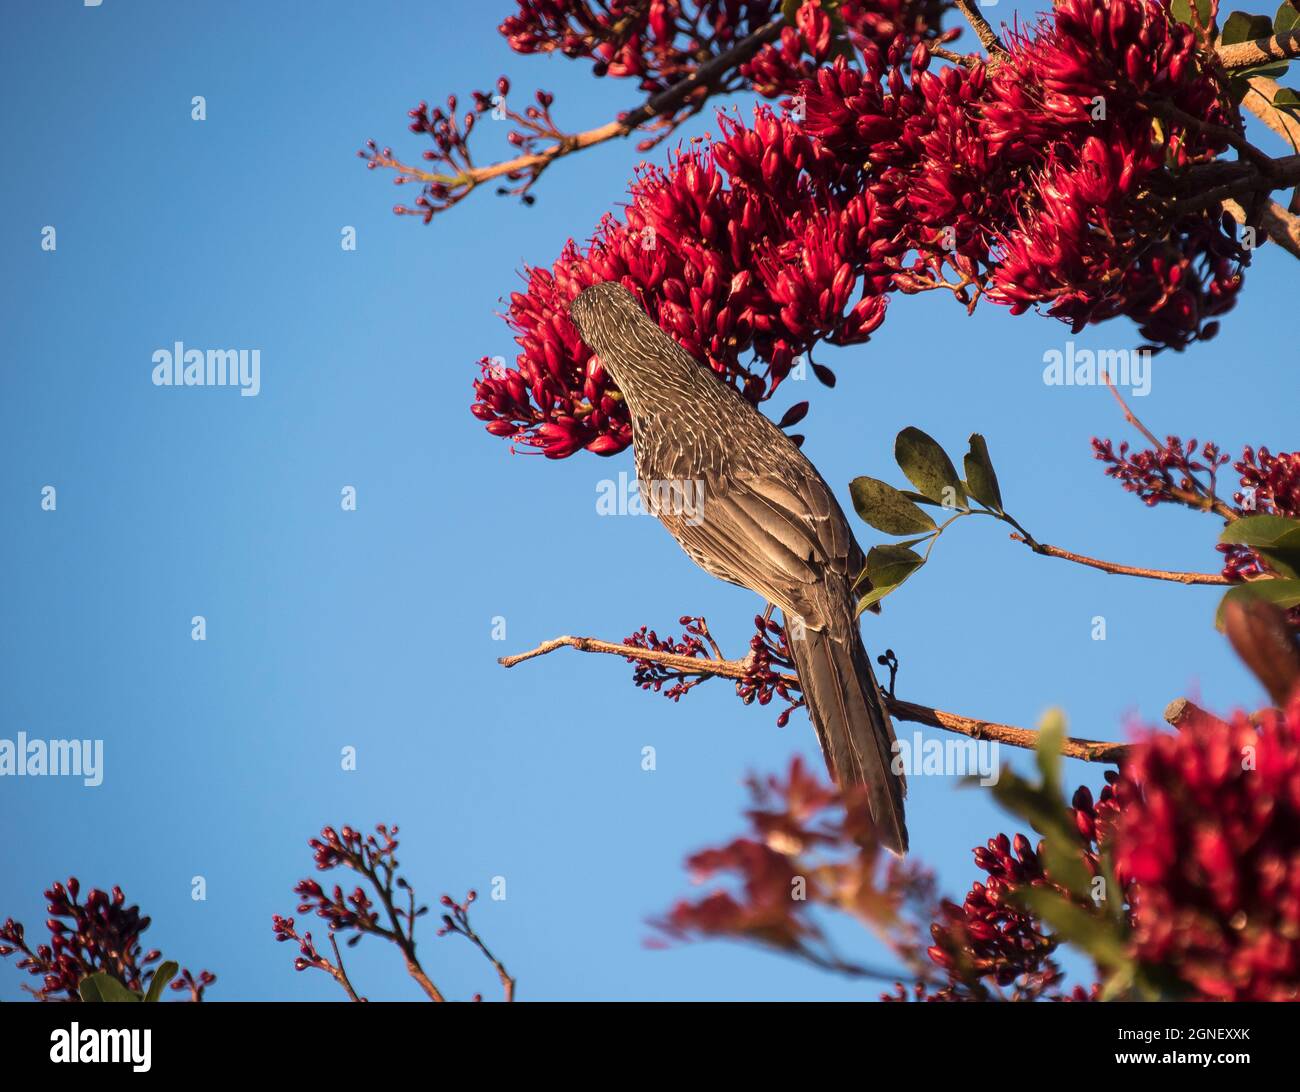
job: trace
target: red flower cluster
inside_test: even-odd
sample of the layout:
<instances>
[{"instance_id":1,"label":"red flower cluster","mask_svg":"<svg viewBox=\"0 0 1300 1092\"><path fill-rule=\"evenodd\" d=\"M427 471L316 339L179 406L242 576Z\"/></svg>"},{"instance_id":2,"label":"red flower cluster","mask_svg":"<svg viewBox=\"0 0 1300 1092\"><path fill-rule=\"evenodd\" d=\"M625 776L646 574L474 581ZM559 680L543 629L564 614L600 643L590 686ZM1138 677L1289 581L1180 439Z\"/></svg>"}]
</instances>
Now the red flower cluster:
<instances>
[{"instance_id":1,"label":"red flower cluster","mask_svg":"<svg viewBox=\"0 0 1300 1092\"><path fill-rule=\"evenodd\" d=\"M1218 470L1232 459L1212 442L1201 444L1194 438L1184 442L1179 436L1169 435L1163 446L1130 453L1129 443L1122 441L1117 454L1111 440L1091 439L1094 457L1108 465L1105 474L1119 482L1125 490L1133 493L1150 508L1162 503L1176 503L1195 507L1202 506L1214 496Z\"/></svg>"},{"instance_id":2,"label":"red flower cluster","mask_svg":"<svg viewBox=\"0 0 1300 1092\"><path fill-rule=\"evenodd\" d=\"M1234 501L1242 511L1300 517L1300 453L1279 452L1274 456L1267 447L1254 448L1246 445L1239 461L1233 464L1241 476L1240 483L1244 490L1250 490L1249 497L1242 491L1234 493Z\"/></svg>"},{"instance_id":3,"label":"red flower cluster","mask_svg":"<svg viewBox=\"0 0 1300 1092\"><path fill-rule=\"evenodd\" d=\"M1169 170L1209 161L1228 148L1228 135L1241 131L1240 117L1223 95L1223 74L1210 54L1200 51L1195 30L1170 18L1165 0L1061 0L1030 34L1016 34L1009 40L1009 54L993 73L978 129L988 140L992 173L983 183L1000 205L990 226L996 263L988 295L1019 313L1040 303L1075 329L1122 314L1134 320L1152 343L1180 348L1204 333L1207 320L1231 307L1240 284L1239 266L1246 258L1218 206L1182 211L1171 183Z\"/></svg>"},{"instance_id":4,"label":"red flower cluster","mask_svg":"<svg viewBox=\"0 0 1300 1092\"><path fill-rule=\"evenodd\" d=\"M316 866L321 871L348 868L373 881L381 892L385 885L378 880L381 874L390 881L397 866L395 854L399 844L396 838L398 828L379 824L375 834L365 835L347 825L338 830L329 826L323 828L320 837L309 840ZM299 912L312 912L326 921L331 932L352 929L358 933L379 931L379 912L363 887L359 886L346 895L338 884L327 893L316 880L303 879L293 889L300 899ZM287 921L292 928L292 919L281 919Z\"/></svg>"},{"instance_id":5,"label":"red flower cluster","mask_svg":"<svg viewBox=\"0 0 1300 1092\"><path fill-rule=\"evenodd\" d=\"M746 705L756 700L760 706L767 706L775 696L786 702L786 706L778 715L776 722L778 727L786 727L793 711L805 704L804 699L796 693L799 689L793 655L785 629L782 625L762 615L755 615L754 622L757 631L750 641L749 671L746 678L737 683L737 694Z\"/></svg>"},{"instance_id":6,"label":"red flower cluster","mask_svg":"<svg viewBox=\"0 0 1300 1092\"><path fill-rule=\"evenodd\" d=\"M989 876L986 882L975 882L961 905L944 900L939 918L930 929L935 943L928 951L929 957L945 971L949 983L935 992L918 994L918 999L946 1001L991 999L986 983L1010 992L1011 1000L1095 1000L1100 985L1063 991L1061 970L1052 957L1062 941L1045 933L1043 923L1010 898L1014 890L1044 885L1065 892L1044 869L1041 842L1036 850L1022 833L1011 839L1001 833L973 851L976 865ZM1116 811L1114 771L1107 771L1107 783L1096 803L1088 787L1079 787L1072 800L1073 823L1080 837L1080 853L1092 876L1100 873L1100 843L1109 837Z\"/></svg>"},{"instance_id":7,"label":"red flower cluster","mask_svg":"<svg viewBox=\"0 0 1300 1092\"><path fill-rule=\"evenodd\" d=\"M783 0L658 0L650 4L604 0L518 0L519 13L506 18L498 29L515 51L524 54L558 51L571 58L591 59L595 75L639 79L639 86L649 93L665 90L699 68L701 49L716 57L762 27L781 18ZM818 0L808 0L796 14L796 25L784 27L777 42L764 47L739 72L752 89L770 97L793 90L815 65L827 61L837 28L844 36L886 45L901 33L916 41L939 38L939 22L951 5L947 0L840 0L833 13Z\"/></svg>"},{"instance_id":8,"label":"red flower cluster","mask_svg":"<svg viewBox=\"0 0 1300 1092\"><path fill-rule=\"evenodd\" d=\"M1233 459L1213 442L1184 441L1172 434L1158 447L1132 452L1125 441L1116 452L1112 440L1091 439L1095 457L1108 465L1105 472L1149 506L1172 502L1204 511L1216 500L1217 471ZM1233 467L1238 473L1241 488L1232 494L1233 510L1238 515L1269 514L1300 518L1300 453L1281 452L1274 455L1267 447L1245 447ZM1255 550L1242 544L1217 544L1216 549L1224 556L1223 576L1232 581L1245 580L1265 570L1264 562ZM1292 618L1300 622L1300 613L1292 611Z\"/></svg>"},{"instance_id":9,"label":"red flower cluster","mask_svg":"<svg viewBox=\"0 0 1300 1092\"><path fill-rule=\"evenodd\" d=\"M1132 973L1171 995L1210 1000L1295 1000L1300 997L1300 696L1298 691L1285 708L1223 721L1197 710L1180 720L1178 733L1153 732L1135 742L1121 771L1109 771L1099 798L1083 786L1075 792L1069 812L1081 860L1090 876L1108 875L1103 856L1113 864L1122 914L1103 920L1132 962ZM987 878L972 885L963 903L941 902L929 931L934 942L926 951L907 918L918 910L928 915L929 878L892 860L882 882L867 811L844 799L794 761L788 780L753 781L752 834L692 856L687 865L698 880L733 873L741 890L716 890L699 901L681 901L657 926L672 939L723 937L760 942L824 967L853 973L854 966L830 949L810 908L836 909L855 915L882 932L917 975L913 988L898 986L885 1000L1096 1000L1101 986L1065 988L1055 955L1074 935L1049 929L1015 897L1018 891L1044 887L1076 900L1044 866L1043 846L1000 834L975 850L975 862ZM915 958L924 954L947 979L936 985Z\"/></svg>"},{"instance_id":10,"label":"red flower cluster","mask_svg":"<svg viewBox=\"0 0 1300 1092\"><path fill-rule=\"evenodd\" d=\"M1003 833L974 850L976 865L989 875L987 883L975 882L961 906L945 900L941 908L941 920L932 926L933 945L927 953L949 976L951 984L930 999L955 999L967 990L979 996L986 975L1002 988L1015 986L1014 999L1037 999L1057 985L1062 974L1051 957L1058 943L1043 933L1042 923L1007 899L1007 892L1021 886L1049 884L1038 856L1022 833L1015 836L1014 843Z\"/></svg>"},{"instance_id":11,"label":"red flower cluster","mask_svg":"<svg viewBox=\"0 0 1300 1092\"><path fill-rule=\"evenodd\" d=\"M667 333L756 403L771 394L817 343L864 343L884 318L887 294L946 288L970 308L983 293L1019 312L1037 304L1076 327L1127 314L1151 341L1177 348L1215 331L1208 319L1232 306L1244 256L1216 213L1180 204L1174 170L1215 159L1241 120L1220 102L1222 74L1189 29L1171 21L1163 0L1061 0L1031 33L1019 34L992 67L953 65L931 73L928 47L900 34L886 46L860 39L860 67L839 56L801 88L784 119L761 107L750 127L720 116L721 136L673 156L666 170L642 167L622 221L607 216L586 249L570 241L551 269L527 269L527 291L512 294L507 319L522 350L513 367L476 380L473 412L492 431L560 459L581 449L612 455L630 442L625 406L567 317L569 303L584 287L600 281L621 280ZM810 32L819 14L805 5L802 27ZM816 56L821 37L805 44Z\"/></svg>"},{"instance_id":12,"label":"red flower cluster","mask_svg":"<svg viewBox=\"0 0 1300 1092\"><path fill-rule=\"evenodd\" d=\"M513 293L507 318L522 349L516 367L494 375L485 364L473 411L492 433L537 447L553 459L567 456L582 448L607 456L623 449L632 441L625 405L569 320L568 305L585 286L618 279L634 291L664 330L756 402L770 395L819 339L842 345L865 341L884 317L884 298L874 293L853 302L853 291L871 256L852 254L852 239L886 230L872 192L850 192L844 167L798 124L763 107L751 129L723 116L721 138L675 155L667 171L647 166L640 170L622 223L608 215L585 253L571 241L551 269L529 268L527 293ZM820 379L834 382L828 370L812 365Z\"/></svg>"},{"instance_id":13,"label":"red flower cluster","mask_svg":"<svg viewBox=\"0 0 1300 1092\"><path fill-rule=\"evenodd\" d=\"M686 629L680 641L672 637L660 638L656 632L644 626L624 639L623 643L630 648L647 650L694 658L708 658L704 640L711 641L705 620L699 617L683 616L678 621ZM676 702L708 676L689 677L683 672L653 661L629 656L628 660L634 664L633 682L639 688L659 693ZM664 683L672 683L665 691Z\"/></svg>"},{"instance_id":14,"label":"red flower cluster","mask_svg":"<svg viewBox=\"0 0 1300 1092\"><path fill-rule=\"evenodd\" d=\"M1214 1000L1293 1001L1300 997L1300 697L1294 697L1284 713L1267 709L1252 719L1240 713L1228 723L1203 715L1181 725L1178 734L1153 734L1128 762L1114 836L1116 868L1130 889L1134 926L1134 952L1142 961L1167 967L1201 997Z\"/></svg>"},{"instance_id":15,"label":"red flower cluster","mask_svg":"<svg viewBox=\"0 0 1300 1092\"><path fill-rule=\"evenodd\" d=\"M188 991L191 1001L196 1002L202 1001L205 990L216 980L216 975L206 970L202 970L196 978L188 968L182 968L177 979L171 983L170 988L176 992Z\"/></svg>"},{"instance_id":16,"label":"red flower cluster","mask_svg":"<svg viewBox=\"0 0 1300 1092\"><path fill-rule=\"evenodd\" d=\"M66 885L57 882L44 892L50 917L45 923L50 935L49 943L29 948L23 925L10 918L0 928L0 956L22 954L17 966L43 981L39 989L28 989L39 1000L80 1001L79 983L90 974L105 971L129 989L143 994L150 965L158 962L162 954L155 949L143 953L139 936L149 927L151 918L141 915L138 906L126 906L123 890L115 886L109 894L97 888L89 891L84 902L78 902L80 883L74 876L69 878ZM172 987L190 988L193 1000L201 1000L203 989L215 980L215 975L203 970L196 981L187 969Z\"/></svg>"},{"instance_id":17,"label":"red flower cluster","mask_svg":"<svg viewBox=\"0 0 1300 1092\"><path fill-rule=\"evenodd\" d=\"M326 871L344 867L355 872L373 887L374 901L360 885L347 896L338 884L328 894L319 883L306 878L295 885L301 913L313 912L326 922L327 938L334 955L333 961L318 949L311 932L299 933L294 917L272 915L272 927L275 941L299 946L293 965L298 972L313 969L329 973L354 1002L364 1001L345 969L338 941L340 934L346 934L346 945L353 948L367 934L391 943L398 949L407 972L431 1001L447 1000L431 979L417 957L416 924L430 909L418 903L413 886L399 873L397 825L377 824L374 834L364 835L350 826L322 828L321 837L308 840L318 869ZM447 909L436 935L458 934L467 938L492 965L502 983L506 1001L514 1000L515 981L470 925L468 909L478 896L471 890L461 903L444 894L440 904Z\"/></svg>"},{"instance_id":18,"label":"red flower cluster","mask_svg":"<svg viewBox=\"0 0 1300 1092\"><path fill-rule=\"evenodd\" d=\"M785 727L793 710L804 705L794 673L793 657L783 625L763 615L754 615L755 633L750 640L745 676L736 680L736 693L746 705L755 701L765 707L777 696L788 704L777 717L777 727ZM726 660L702 617L682 616L678 623L686 628L680 641L672 637L662 638L644 626L624 639L624 644L630 648L714 661ZM633 685L659 693L675 702L712 676L704 674L693 675L690 671L650 659L628 655L634 666Z\"/></svg>"}]
</instances>

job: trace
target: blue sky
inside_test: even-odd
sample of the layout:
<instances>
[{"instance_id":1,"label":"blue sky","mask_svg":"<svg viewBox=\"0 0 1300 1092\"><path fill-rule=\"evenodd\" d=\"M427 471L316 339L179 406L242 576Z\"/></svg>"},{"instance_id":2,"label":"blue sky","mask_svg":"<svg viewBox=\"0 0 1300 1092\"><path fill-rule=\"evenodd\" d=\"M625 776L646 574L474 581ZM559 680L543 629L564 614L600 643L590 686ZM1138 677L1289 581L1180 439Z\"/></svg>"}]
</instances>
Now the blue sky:
<instances>
[{"instance_id":1,"label":"blue sky","mask_svg":"<svg viewBox=\"0 0 1300 1092\"><path fill-rule=\"evenodd\" d=\"M74 873L87 885L119 885L155 919L148 939L185 965L219 973L212 999L334 999L338 988L322 974L293 972L291 950L272 941L270 914L293 912L292 883L313 872L305 841L325 823L400 823L405 871L426 901L506 877L505 901L480 900L474 922L532 999L857 998L877 991L725 944L647 951L645 920L689 889L682 858L739 832L745 772L782 770L795 752L817 760L806 717L776 729L773 711L743 708L720 681L675 705L635 690L621 661L564 652L505 673L494 659L566 631L619 639L644 623L668 632L682 613L705 614L725 648L742 650L758 600L699 572L651 519L597 517L597 483L631 470L631 455L551 461L514 455L468 414L476 359L514 349L498 313L524 262L545 263L620 200L638 156L631 144L605 145L552 169L532 209L483 192L426 228L388 211L402 193L353 154L368 136L417 156L404 114L417 101L488 87L504 71L520 94L540 85L556 93L555 117L576 130L637 101L631 84L593 81L586 64L512 55L493 27L511 4L190 2L45 0L10 5L0 67L9 160L0 218L5 360L0 416L5 592L0 641L0 735L103 739L104 785L27 777L0 780L0 910L39 930L45 885ZM973 319L937 296L897 299L870 345L823 353L840 377L836 391L790 383L775 409L811 396L806 451L843 498L857 473L901 481L891 456L895 433L916 424L960 454L971 430L986 435L1008 508L1041 540L1130 564L1203 570L1215 567L1215 521L1183 511L1148 511L1102 476L1088 437L1129 435L1104 389L1045 387L1042 354L1071 340L1067 326L986 306ZM1119 740L1133 716L1154 722L1169 699L1189 694L1218 709L1263 698L1212 627L1216 591L1121 579L1032 555L988 521L966 521L863 631L874 654L888 644L901 655L900 696L985 718L1028 725L1059 704L1078 734ZM1216 342L1156 361L1152 393L1134 404L1154 431L1292 447L1295 345L1284 324L1293 259L1266 247ZM975 876L969 848L1007 825L987 795L918 776L908 799L913 848L957 897ZM261 348L261 393L154 387L152 353L179 340L191 346ZM461 939L423 942L424 964L451 995L495 994L493 973ZM380 999L418 996L391 950L366 941L350 959L361 991ZM1079 347L1130 348L1137 334L1120 322L1075 337ZM2 963L0 996L15 997L24 976ZM1067 777L1098 785L1100 770L1072 763ZM881 959L871 940L852 932L856 955ZM206 96L207 121L190 120L192 96ZM58 511L41 511L43 486L57 487ZM207 641L191 640L192 616L206 617ZM57 228L57 251L41 250L43 226ZM357 488L357 511L340 510L345 485ZM1107 618L1107 640L1091 640L1093 616ZM344 746L357 748L357 770L339 768ZM340 249L343 227L357 229L356 252ZM657 748L657 770L640 769L644 746ZM191 899L192 877L206 878L207 900ZM492 640L493 617L506 617L507 640Z\"/></svg>"}]
</instances>

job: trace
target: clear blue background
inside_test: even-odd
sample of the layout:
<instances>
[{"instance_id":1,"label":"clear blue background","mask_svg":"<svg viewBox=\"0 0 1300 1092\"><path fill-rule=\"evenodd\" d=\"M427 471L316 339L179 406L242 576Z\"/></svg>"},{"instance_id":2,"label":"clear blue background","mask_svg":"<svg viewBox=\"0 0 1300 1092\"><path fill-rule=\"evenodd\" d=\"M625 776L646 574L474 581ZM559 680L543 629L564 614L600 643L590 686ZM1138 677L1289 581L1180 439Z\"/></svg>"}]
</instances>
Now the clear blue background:
<instances>
[{"instance_id":1,"label":"clear blue background","mask_svg":"<svg viewBox=\"0 0 1300 1092\"><path fill-rule=\"evenodd\" d=\"M740 831L744 772L783 770L794 752L817 759L805 717L777 730L773 710L744 709L722 681L700 688L679 706L633 690L621 661L563 652L505 673L494 659L565 631L618 639L644 623L673 632L679 613L704 613L729 651L742 651L758 601L699 572L652 520L596 516L596 483L631 470L631 459L516 457L468 414L476 359L514 350L499 312L524 262L545 263L620 200L638 156L630 143L608 144L552 168L532 209L483 191L428 227L388 212L403 192L353 154L371 135L413 161L423 146L405 128L408 107L512 77L517 101L538 85L555 91L560 122L585 128L638 101L631 83L592 80L586 63L513 56L493 27L512 5L317 2L7 0L0 70L7 158L0 213L3 330L0 736L103 738L107 777L96 790L66 778L0 780L0 910L41 933L42 889L59 876L124 889L155 918L147 939L187 966L218 971L213 1000L340 997L326 975L293 972L291 948L273 944L270 914L294 912L293 882L313 872L305 841L325 823L400 823L405 869L426 901L507 877L506 901L481 900L475 922L533 999L872 998L878 987L831 978L768 954L724 944L648 951L646 919L691 889L680 864L687 853ZM1043 386L1042 353L1067 344L1066 326L985 306L974 319L935 294L892 300L889 321L868 346L822 353L840 375L837 390L791 383L774 408L811 396L806 451L847 503L847 481L860 473L899 480L890 455L895 432L914 423L960 453L971 430L986 433L1009 508L1042 540L1131 564L1214 570L1216 521L1181 510L1148 511L1103 477L1088 438L1129 435L1105 390ZM991 719L1028 725L1059 704L1078 734L1115 740L1182 694L1222 709L1263 698L1210 624L1218 592L1116 578L1032 555L988 521L969 521L938 546L932 565L865 624L868 646L901 654L901 696ZM1294 445L1293 259L1267 246L1217 342L1158 360L1153 394L1134 404L1153 429L1286 448ZM958 898L975 876L969 847L1007 825L987 795L917 776L908 803L913 848ZM262 393L153 387L151 353L180 339L190 346L262 348ZM452 996L496 995L495 978L466 942L426 932L424 963ZM368 940L351 957L359 988L373 998L418 996L391 949ZM1134 329L1116 322L1075 339L1092 348L1134 346ZM884 961L873 941L850 929L850 954ZM0 993L14 998L26 976L0 963ZM482 162L505 150L501 132L484 123ZM1070 780L1099 784L1100 769L1071 764ZM358 511L340 511L342 486L358 488ZM58 487L58 512L40 510L44 485ZM191 96L206 95L208 120L191 121ZM207 616L208 641L190 640L194 614ZM41 251L42 226L57 227L58 251ZM358 748L358 770L339 769L345 745ZM1091 640L1092 616L1106 616L1108 640ZM645 745L657 747L658 771L640 770ZM490 639L495 615L507 618L507 640ZM355 253L339 246L346 225L359 234ZM189 896L196 875L207 878L206 902Z\"/></svg>"}]
</instances>

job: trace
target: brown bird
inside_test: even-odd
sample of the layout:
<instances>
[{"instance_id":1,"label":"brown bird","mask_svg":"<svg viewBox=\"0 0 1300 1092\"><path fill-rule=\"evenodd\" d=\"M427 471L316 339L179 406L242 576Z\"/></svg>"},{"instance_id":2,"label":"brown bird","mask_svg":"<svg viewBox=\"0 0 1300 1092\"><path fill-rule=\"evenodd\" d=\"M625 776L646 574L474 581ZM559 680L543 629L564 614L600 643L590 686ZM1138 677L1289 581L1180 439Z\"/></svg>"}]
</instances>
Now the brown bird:
<instances>
[{"instance_id":1,"label":"brown bird","mask_svg":"<svg viewBox=\"0 0 1300 1092\"><path fill-rule=\"evenodd\" d=\"M629 291L614 281L586 288L572 303L571 314L583 339L616 382L630 413L637 474L644 505L658 517L695 563L714 576L752 590L782 610L806 704L831 775L842 788L864 787L881 843L901 855L908 845L904 814L905 778L890 771L895 735L858 628L852 584L866 561L829 486L798 447L730 385L722 382L658 328Z\"/></svg>"}]
</instances>

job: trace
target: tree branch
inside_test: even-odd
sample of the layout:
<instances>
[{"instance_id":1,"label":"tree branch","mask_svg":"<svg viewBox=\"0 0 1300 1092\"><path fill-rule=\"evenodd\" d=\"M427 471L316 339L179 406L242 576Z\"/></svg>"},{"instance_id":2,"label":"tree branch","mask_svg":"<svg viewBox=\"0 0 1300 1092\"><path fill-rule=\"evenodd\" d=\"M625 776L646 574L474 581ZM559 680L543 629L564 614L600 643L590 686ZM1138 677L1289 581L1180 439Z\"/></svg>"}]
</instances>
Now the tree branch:
<instances>
[{"instance_id":1,"label":"tree branch","mask_svg":"<svg viewBox=\"0 0 1300 1092\"><path fill-rule=\"evenodd\" d=\"M1268 127L1291 144L1294 151L1300 152L1300 123L1291 113L1274 107L1273 103L1282 86L1276 81L1267 77L1257 76L1249 80L1249 90L1241 104L1257 117Z\"/></svg>"},{"instance_id":2,"label":"tree branch","mask_svg":"<svg viewBox=\"0 0 1300 1092\"><path fill-rule=\"evenodd\" d=\"M988 52L991 58L997 54L1002 54L1006 51L997 34L979 11L974 0L955 0L955 4L965 17L983 46Z\"/></svg>"},{"instance_id":3,"label":"tree branch","mask_svg":"<svg viewBox=\"0 0 1300 1092\"><path fill-rule=\"evenodd\" d=\"M1082 555L1050 545L1030 541L1020 534L1013 533L1009 536L1014 540L1024 543L1036 553L1066 560L1113 574L1133 576L1173 582L1188 585L1227 585L1235 583L1218 573L1201 573L1160 570L1124 565Z\"/></svg>"},{"instance_id":4,"label":"tree branch","mask_svg":"<svg viewBox=\"0 0 1300 1092\"><path fill-rule=\"evenodd\" d=\"M1229 71L1257 66L1272 61L1300 57L1300 31L1291 31L1280 35L1218 47L1217 54L1220 63Z\"/></svg>"},{"instance_id":5,"label":"tree branch","mask_svg":"<svg viewBox=\"0 0 1300 1092\"><path fill-rule=\"evenodd\" d=\"M1230 181L1208 188L1190 190L1190 195L1174 203L1171 209L1172 215L1178 216L1220 205L1226 200L1246 195L1290 187L1300 183L1300 155L1289 155L1272 160L1273 169L1271 174L1262 173L1250 165L1220 162L1196 165L1179 174L1178 178L1189 182L1211 177L1230 177Z\"/></svg>"},{"instance_id":6,"label":"tree branch","mask_svg":"<svg viewBox=\"0 0 1300 1092\"><path fill-rule=\"evenodd\" d=\"M458 200L483 183L504 177L515 179L528 176L530 187L555 160L592 146L629 135L653 119L669 117L702 89L706 91L698 105L720 90L730 72L746 62L765 45L775 40L786 24L780 19L759 28L728 49L707 61L675 84L651 96L639 106L615 120L585 131L557 136L554 143L539 152L530 152L482 167L467 166L457 174L425 171L402 162L391 155L379 153L371 159L375 165L395 170L409 181L440 184L457 193Z\"/></svg>"},{"instance_id":7,"label":"tree branch","mask_svg":"<svg viewBox=\"0 0 1300 1092\"><path fill-rule=\"evenodd\" d=\"M565 647L571 647L583 652L621 656L632 662L647 661L663 665L688 674L744 680L752 669L752 658L736 659L686 656L674 653L625 645L588 637L565 635L544 642L524 652L500 658L497 662L507 668ZM1038 731L969 717L886 696L885 701L890 713L898 719L929 725L979 740L989 740L1013 746L1032 749L1037 745ZM1109 763L1118 763L1127 751L1127 745L1086 739L1070 738L1064 741L1062 752L1065 756L1086 761ZM788 687L797 688L799 684L796 676L782 676Z\"/></svg>"},{"instance_id":8,"label":"tree branch","mask_svg":"<svg viewBox=\"0 0 1300 1092\"><path fill-rule=\"evenodd\" d=\"M1300 259L1300 217L1285 208L1276 202L1270 201L1262 208L1259 219L1259 225L1264 231L1268 238L1296 257ZM1239 223L1246 224L1247 211L1237 201L1229 199L1223 202L1224 209Z\"/></svg>"}]
</instances>

